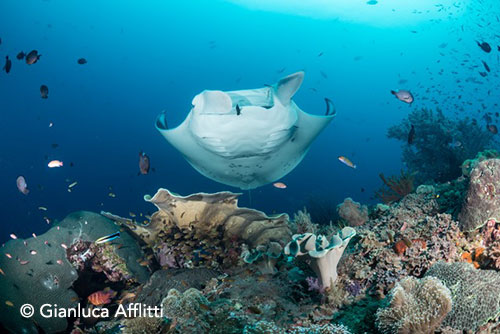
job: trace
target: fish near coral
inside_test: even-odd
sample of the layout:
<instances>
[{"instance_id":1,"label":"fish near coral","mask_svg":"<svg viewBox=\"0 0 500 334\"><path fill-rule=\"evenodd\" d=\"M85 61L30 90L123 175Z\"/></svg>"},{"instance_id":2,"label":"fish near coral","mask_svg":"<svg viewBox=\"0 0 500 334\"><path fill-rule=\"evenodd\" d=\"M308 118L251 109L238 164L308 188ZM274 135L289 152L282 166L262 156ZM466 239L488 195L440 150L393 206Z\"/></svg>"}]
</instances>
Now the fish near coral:
<instances>
[{"instance_id":1,"label":"fish near coral","mask_svg":"<svg viewBox=\"0 0 500 334\"><path fill-rule=\"evenodd\" d=\"M97 306L105 305L110 303L112 299L116 296L116 292L112 290L109 288L105 288L104 290L95 292L88 296L88 300L92 305Z\"/></svg>"}]
</instances>

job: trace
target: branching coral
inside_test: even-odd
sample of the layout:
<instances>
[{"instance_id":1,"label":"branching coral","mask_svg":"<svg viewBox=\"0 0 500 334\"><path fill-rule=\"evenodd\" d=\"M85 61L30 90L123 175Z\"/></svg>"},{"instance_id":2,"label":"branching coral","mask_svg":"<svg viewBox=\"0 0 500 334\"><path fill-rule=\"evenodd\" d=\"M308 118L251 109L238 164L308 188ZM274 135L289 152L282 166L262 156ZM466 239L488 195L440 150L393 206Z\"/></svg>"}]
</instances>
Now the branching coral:
<instances>
[{"instance_id":1,"label":"branching coral","mask_svg":"<svg viewBox=\"0 0 500 334\"><path fill-rule=\"evenodd\" d=\"M375 193L375 196L382 200L385 203L389 203L393 202L398 201L410 193L414 190L414 174L409 172L401 170L400 176L392 176L387 179L383 174L378 174L383 182L383 186Z\"/></svg>"},{"instance_id":2,"label":"branching coral","mask_svg":"<svg viewBox=\"0 0 500 334\"><path fill-rule=\"evenodd\" d=\"M368 219L368 207L357 202L355 202L350 198L346 198L341 204L337 206L337 210L340 217L343 220L350 226L359 226L364 224Z\"/></svg>"},{"instance_id":3,"label":"branching coral","mask_svg":"<svg viewBox=\"0 0 500 334\"><path fill-rule=\"evenodd\" d=\"M438 328L445 317L452 310L452 300L450 291L439 279L432 277L427 277L419 280L413 277L408 277L396 284L389 297L390 301L388 307L377 310L377 321L380 332L388 334L432 334Z\"/></svg>"},{"instance_id":4,"label":"branching coral","mask_svg":"<svg viewBox=\"0 0 500 334\"><path fill-rule=\"evenodd\" d=\"M451 263L438 262L431 267L426 275L440 279L443 283L451 292L453 303L452 311L447 315L443 322L443 326L449 326L454 329L475 331L481 326L500 315L500 273L492 270L479 270L474 268L471 264L463 262Z\"/></svg>"},{"instance_id":5,"label":"branching coral","mask_svg":"<svg viewBox=\"0 0 500 334\"><path fill-rule=\"evenodd\" d=\"M489 147L492 143L493 135L471 119L453 120L446 117L439 108L435 111L425 109L419 109L412 112L399 124L389 128L387 136L404 142L403 147L403 161L411 172L419 172L416 176L418 184L432 181L441 182L449 181L461 175L460 165L467 159L473 158L479 152ZM408 144L408 131L413 124L415 131L415 137L412 145Z\"/></svg>"}]
</instances>

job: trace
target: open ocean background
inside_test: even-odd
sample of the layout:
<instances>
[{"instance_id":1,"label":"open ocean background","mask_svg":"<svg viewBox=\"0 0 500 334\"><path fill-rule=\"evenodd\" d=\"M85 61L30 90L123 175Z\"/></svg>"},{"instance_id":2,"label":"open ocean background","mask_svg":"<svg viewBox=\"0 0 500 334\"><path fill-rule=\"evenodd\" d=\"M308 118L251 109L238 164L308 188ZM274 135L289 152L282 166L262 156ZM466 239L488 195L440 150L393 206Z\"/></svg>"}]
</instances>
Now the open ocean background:
<instances>
[{"instance_id":1,"label":"open ocean background","mask_svg":"<svg viewBox=\"0 0 500 334\"><path fill-rule=\"evenodd\" d=\"M499 88L500 2L492 0L423 1L419 9L412 8L411 1L380 0L375 6L362 1L345 1L346 10L328 10L329 1L313 0L308 11L298 6L285 7L285 1L252 2L211 0L147 1L2 0L0 4L0 63L2 67L6 54L13 62L11 73L0 72L0 179L2 219L0 241L7 240L9 232L25 237L48 229L43 217L60 220L75 210L108 211L127 217L129 212L148 214L156 209L142 200L144 194L154 194L160 186L183 195L203 191L238 190L207 179L194 170L154 127L155 117L166 109L170 128L183 121L190 109L192 98L205 89L231 90L255 88L274 83L281 77L303 69L306 74L303 86L293 98L299 107L308 113L325 114L324 97L330 98L336 106L337 117L316 140L302 163L282 180L288 187L285 191L269 185L251 191L251 202L247 191L243 193L239 203L271 213L284 212L291 214L312 201L325 201L337 206L346 196L363 203L374 203L373 194L381 185L379 174L399 174L402 167L400 143L386 138L387 129L401 120L414 108L439 106L448 115L461 118L467 115L481 119L483 110L499 111ZM37 63L30 66L14 58L18 52L37 49L42 56ZM138 176L138 156L141 149L147 153L155 171ZM390 95L391 89L410 89L416 98L411 107ZM17 175L26 177L30 192L26 197L16 189ZM493 71L486 79L479 76L481 60L487 61ZM488 40L495 49L486 55L475 42ZM351 170L336 159L341 155L348 157L359 167ZM48 169L47 162L54 159L64 161L64 167ZM41 99L39 90L41 84L49 86L49 99ZM84 66L76 63L81 56L89 61ZM75 181L79 183L68 193L68 185ZM462 59L470 59L468 66L460 66ZM456 84L459 78L463 87Z\"/></svg>"}]
</instances>

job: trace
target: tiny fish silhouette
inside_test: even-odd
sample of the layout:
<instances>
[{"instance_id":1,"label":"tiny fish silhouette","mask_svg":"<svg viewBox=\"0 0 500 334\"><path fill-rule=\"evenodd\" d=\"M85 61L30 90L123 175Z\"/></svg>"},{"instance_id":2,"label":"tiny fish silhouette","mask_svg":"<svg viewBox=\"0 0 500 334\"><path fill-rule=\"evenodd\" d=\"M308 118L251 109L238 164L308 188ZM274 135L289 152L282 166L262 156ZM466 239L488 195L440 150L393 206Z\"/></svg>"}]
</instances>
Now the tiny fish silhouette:
<instances>
[{"instance_id":1,"label":"tiny fish silhouette","mask_svg":"<svg viewBox=\"0 0 500 334\"><path fill-rule=\"evenodd\" d=\"M48 95L49 91L47 86L46 85L42 85L40 86L40 90L41 98L43 99L47 99L48 97Z\"/></svg>"},{"instance_id":2,"label":"tiny fish silhouette","mask_svg":"<svg viewBox=\"0 0 500 334\"><path fill-rule=\"evenodd\" d=\"M12 65L12 63L8 56L6 56L6 60L5 64L3 68L7 74L8 73L9 73L11 69Z\"/></svg>"}]
</instances>

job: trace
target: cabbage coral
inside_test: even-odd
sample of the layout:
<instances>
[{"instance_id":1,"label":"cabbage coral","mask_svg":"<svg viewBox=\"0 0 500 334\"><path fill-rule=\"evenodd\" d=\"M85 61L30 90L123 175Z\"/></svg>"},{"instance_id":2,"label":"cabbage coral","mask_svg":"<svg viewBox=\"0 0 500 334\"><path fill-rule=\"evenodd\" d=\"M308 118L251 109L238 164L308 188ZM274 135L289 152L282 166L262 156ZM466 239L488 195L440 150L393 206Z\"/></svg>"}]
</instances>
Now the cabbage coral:
<instances>
[{"instance_id":1,"label":"cabbage coral","mask_svg":"<svg viewBox=\"0 0 500 334\"><path fill-rule=\"evenodd\" d=\"M325 288L330 288L332 283L336 281L337 277L337 265L342 255L350 240L356 233L354 229L350 227L345 227L339 234L335 235L329 240L323 235L316 235L311 233L307 233L293 236L292 241L285 246L284 253L295 257L307 256L311 266L320 280L321 285Z\"/></svg>"}]
</instances>

